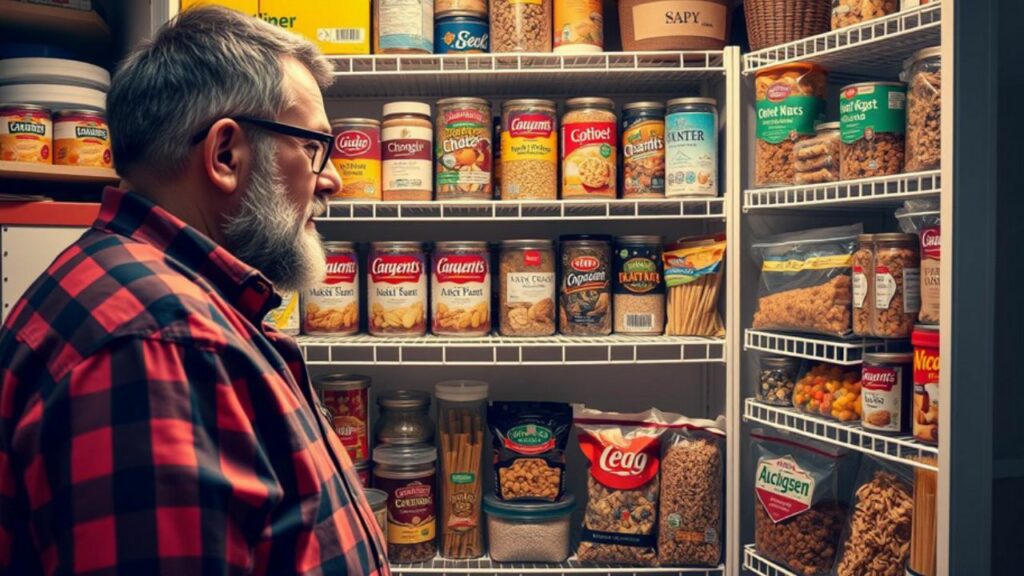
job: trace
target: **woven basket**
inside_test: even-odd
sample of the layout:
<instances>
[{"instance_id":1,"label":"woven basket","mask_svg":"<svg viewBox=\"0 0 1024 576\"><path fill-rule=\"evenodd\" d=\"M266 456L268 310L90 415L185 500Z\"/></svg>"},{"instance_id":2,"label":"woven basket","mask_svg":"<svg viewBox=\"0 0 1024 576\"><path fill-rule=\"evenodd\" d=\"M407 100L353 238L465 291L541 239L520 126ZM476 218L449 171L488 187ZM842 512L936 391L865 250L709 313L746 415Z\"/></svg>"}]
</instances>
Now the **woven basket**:
<instances>
[{"instance_id":1,"label":"woven basket","mask_svg":"<svg viewBox=\"0 0 1024 576\"><path fill-rule=\"evenodd\" d=\"M751 50L757 50L789 42L831 30L831 0L745 0L744 4L749 38Z\"/></svg>"}]
</instances>

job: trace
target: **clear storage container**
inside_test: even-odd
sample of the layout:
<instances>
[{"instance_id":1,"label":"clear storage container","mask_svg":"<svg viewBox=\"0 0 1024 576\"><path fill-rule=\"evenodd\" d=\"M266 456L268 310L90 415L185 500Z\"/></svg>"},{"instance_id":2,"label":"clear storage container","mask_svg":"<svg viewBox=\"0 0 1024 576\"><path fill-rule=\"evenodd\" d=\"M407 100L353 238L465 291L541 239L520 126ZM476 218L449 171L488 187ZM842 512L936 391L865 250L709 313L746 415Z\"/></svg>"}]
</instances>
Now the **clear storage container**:
<instances>
[{"instance_id":1,"label":"clear storage container","mask_svg":"<svg viewBox=\"0 0 1024 576\"><path fill-rule=\"evenodd\" d=\"M801 363L800 359L791 357L765 355L760 357L760 365L758 386L756 394L757 400L767 404L783 406L791 406L793 392L799 373Z\"/></svg>"},{"instance_id":2,"label":"clear storage container","mask_svg":"<svg viewBox=\"0 0 1024 576\"><path fill-rule=\"evenodd\" d=\"M908 83L906 133L905 170L910 172L939 169L941 161L941 47L933 47L918 51L908 59L904 65L903 80Z\"/></svg>"},{"instance_id":3,"label":"clear storage container","mask_svg":"<svg viewBox=\"0 0 1024 576\"><path fill-rule=\"evenodd\" d=\"M490 547L489 552L491 559L500 562L536 562L557 563L565 561L570 553L570 518L575 506L574 496L568 493L558 502L503 502L490 493L484 498L484 508L487 518Z\"/></svg>"},{"instance_id":4,"label":"clear storage container","mask_svg":"<svg viewBox=\"0 0 1024 576\"><path fill-rule=\"evenodd\" d=\"M395 390L378 395L379 418L375 430L375 440L378 445L383 444L407 445L433 442L434 436L434 425L429 413L431 397L427 392L406 390Z\"/></svg>"},{"instance_id":5,"label":"clear storage container","mask_svg":"<svg viewBox=\"0 0 1024 576\"><path fill-rule=\"evenodd\" d=\"M533 0L526 2L522 0L490 0L490 21L491 49L492 53L511 52L552 52L552 23L553 17L552 0Z\"/></svg>"},{"instance_id":6,"label":"clear storage container","mask_svg":"<svg viewBox=\"0 0 1024 576\"><path fill-rule=\"evenodd\" d=\"M816 184L836 181L840 179L840 126L838 122L830 122L817 125L815 129L816 135L810 139L799 141L794 145L794 181L796 185L809 184Z\"/></svg>"}]
</instances>

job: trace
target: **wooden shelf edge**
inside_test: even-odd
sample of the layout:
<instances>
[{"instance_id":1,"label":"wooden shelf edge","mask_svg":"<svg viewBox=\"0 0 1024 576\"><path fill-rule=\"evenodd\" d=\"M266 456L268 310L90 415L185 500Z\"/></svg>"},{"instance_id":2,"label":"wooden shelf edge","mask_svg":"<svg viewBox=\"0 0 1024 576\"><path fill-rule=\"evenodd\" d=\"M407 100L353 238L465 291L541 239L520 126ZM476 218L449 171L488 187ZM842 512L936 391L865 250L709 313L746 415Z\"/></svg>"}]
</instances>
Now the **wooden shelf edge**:
<instances>
[{"instance_id":1,"label":"wooden shelf edge","mask_svg":"<svg viewBox=\"0 0 1024 576\"><path fill-rule=\"evenodd\" d=\"M110 28L104 19L94 10L87 11L36 4L11 0L0 0L0 28L31 30L42 32L56 32L85 40L108 43L112 40Z\"/></svg>"},{"instance_id":2,"label":"wooden shelf edge","mask_svg":"<svg viewBox=\"0 0 1024 576\"><path fill-rule=\"evenodd\" d=\"M0 161L0 179L9 179L47 181L67 183L77 183L116 184L120 179L116 172L112 169L89 167L67 166L5 161Z\"/></svg>"},{"instance_id":3,"label":"wooden shelf edge","mask_svg":"<svg viewBox=\"0 0 1024 576\"><path fill-rule=\"evenodd\" d=\"M100 205L96 203L74 202L0 202L0 225L7 226L47 226L86 227L91 225L98 215Z\"/></svg>"}]
</instances>

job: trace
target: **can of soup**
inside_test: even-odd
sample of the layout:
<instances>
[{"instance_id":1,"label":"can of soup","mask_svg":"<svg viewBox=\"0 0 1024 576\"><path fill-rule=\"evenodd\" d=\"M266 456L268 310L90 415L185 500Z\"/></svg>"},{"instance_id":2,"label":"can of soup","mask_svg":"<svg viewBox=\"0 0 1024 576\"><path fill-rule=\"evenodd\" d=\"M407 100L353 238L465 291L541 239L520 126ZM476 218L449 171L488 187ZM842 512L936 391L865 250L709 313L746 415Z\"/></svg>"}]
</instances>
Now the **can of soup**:
<instances>
[{"instance_id":1,"label":"can of soup","mask_svg":"<svg viewBox=\"0 0 1024 576\"><path fill-rule=\"evenodd\" d=\"M316 383L322 394L323 403L329 412L332 427L341 442L345 447L352 461L357 463L370 460L369 433L369 391L371 379L367 376L348 374L328 374L317 379Z\"/></svg>"},{"instance_id":2,"label":"can of soup","mask_svg":"<svg viewBox=\"0 0 1024 576\"><path fill-rule=\"evenodd\" d=\"M342 189L336 197L343 200L362 200L377 201L381 200L381 146L380 121L367 118L343 118L333 120L331 124L335 138L331 153L331 160L342 180Z\"/></svg>"}]
</instances>

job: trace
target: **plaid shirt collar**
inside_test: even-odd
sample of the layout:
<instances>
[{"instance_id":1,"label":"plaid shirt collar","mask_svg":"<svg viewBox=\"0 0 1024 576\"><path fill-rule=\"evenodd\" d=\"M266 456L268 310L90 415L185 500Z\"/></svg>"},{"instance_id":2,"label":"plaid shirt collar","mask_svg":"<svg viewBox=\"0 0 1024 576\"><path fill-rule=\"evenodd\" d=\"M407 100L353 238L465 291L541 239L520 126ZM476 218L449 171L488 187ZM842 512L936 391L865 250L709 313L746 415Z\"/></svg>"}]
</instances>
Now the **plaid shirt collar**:
<instances>
[{"instance_id":1,"label":"plaid shirt collar","mask_svg":"<svg viewBox=\"0 0 1024 576\"><path fill-rule=\"evenodd\" d=\"M108 186L104 191L99 214L92 227L97 230L122 235L159 248L169 258L208 282L227 301L255 325L259 326L268 312L281 304L281 298L273 289L272 283L259 271L243 262L205 235L146 198L136 193Z\"/></svg>"}]
</instances>

